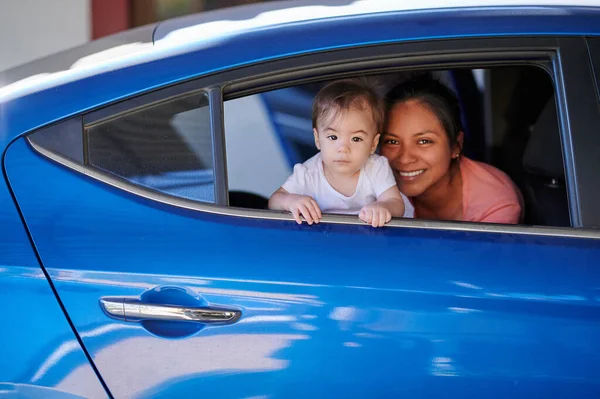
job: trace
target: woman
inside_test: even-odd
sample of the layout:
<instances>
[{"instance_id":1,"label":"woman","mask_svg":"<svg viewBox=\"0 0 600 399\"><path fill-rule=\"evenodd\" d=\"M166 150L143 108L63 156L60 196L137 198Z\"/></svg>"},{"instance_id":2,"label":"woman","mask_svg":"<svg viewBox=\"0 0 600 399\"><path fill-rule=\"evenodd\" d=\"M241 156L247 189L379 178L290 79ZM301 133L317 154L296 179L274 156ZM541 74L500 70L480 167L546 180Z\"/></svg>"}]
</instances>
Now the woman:
<instances>
[{"instance_id":1,"label":"woman","mask_svg":"<svg viewBox=\"0 0 600 399\"><path fill-rule=\"evenodd\" d=\"M386 96L387 105L386 124L382 138L381 154L387 157L394 172L399 189L413 201L416 218L516 224L521 220L523 206L521 194L509 177L501 171L489 165L471 160L461 155L463 136L458 98L450 89L429 75L421 75L396 86Z\"/></svg>"}]
</instances>

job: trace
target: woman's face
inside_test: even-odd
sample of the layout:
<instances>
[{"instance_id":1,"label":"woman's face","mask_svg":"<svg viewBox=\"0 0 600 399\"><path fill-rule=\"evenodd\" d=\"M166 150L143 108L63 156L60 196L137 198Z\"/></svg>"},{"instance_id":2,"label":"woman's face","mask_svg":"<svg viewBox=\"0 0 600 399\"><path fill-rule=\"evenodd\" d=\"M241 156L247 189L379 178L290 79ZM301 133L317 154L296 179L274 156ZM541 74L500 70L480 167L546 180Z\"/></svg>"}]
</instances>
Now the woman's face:
<instances>
[{"instance_id":1,"label":"woman's face","mask_svg":"<svg viewBox=\"0 0 600 399\"><path fill-rule=\"evenodd\" d=\"M382 138L381 154L388 158L399 188L404 194L410 197L416 197L422 194L449 175L450 160L458 155L458 146L451 146L447 135L437 116L424 105L417 100L410 100L405 102L395 104L389 111L386 124Z\"/></svg>"}]
</instances>

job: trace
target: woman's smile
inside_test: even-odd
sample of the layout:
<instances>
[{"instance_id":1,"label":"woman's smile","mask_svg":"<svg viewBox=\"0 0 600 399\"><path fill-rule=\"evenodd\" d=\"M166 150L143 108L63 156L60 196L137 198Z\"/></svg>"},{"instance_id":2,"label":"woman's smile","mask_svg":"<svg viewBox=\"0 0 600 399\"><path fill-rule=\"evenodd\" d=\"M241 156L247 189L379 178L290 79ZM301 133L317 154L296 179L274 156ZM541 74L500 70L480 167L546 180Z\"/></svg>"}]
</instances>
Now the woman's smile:
<instances>
[{"instance_id":1,"label":"woman's smile","mask_svg":"<svg viewBox=\"0 0 600 399\"><path fill-rule=\"evenodd\" d=\"M425 169L419 169L421 170L407 171L397 171L398 174L403 178L408 178L410 179L415 178L425 172Z\"/></svg>"}]
</instances>

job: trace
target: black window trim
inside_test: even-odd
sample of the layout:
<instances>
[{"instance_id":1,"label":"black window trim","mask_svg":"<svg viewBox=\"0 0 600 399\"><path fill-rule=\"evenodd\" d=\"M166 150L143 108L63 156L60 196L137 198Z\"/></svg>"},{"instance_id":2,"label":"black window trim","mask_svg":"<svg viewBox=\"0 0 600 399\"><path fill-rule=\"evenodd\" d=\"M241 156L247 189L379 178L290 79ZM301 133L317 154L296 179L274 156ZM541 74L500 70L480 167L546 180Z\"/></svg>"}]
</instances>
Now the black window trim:
<instances>
[{"instance_id":1,"label":"black window trim","mask_svg":"<svg viewBox=\"0 0 600 399\"><path fill-rule=\"evenodd\" d=\"M292 217L282 212L227 207L226 163L223 126L223 100L240 97L263 91L324 79L366 73L381 73L406 69L446 69L460 67L481 68L499 66L532 64L545 68L553 79L558 107L564 153L571 151L571 134L565 98L565 85L562 68L565 60L561 58L557 38L542 37L538 38L516 38L451 39L421 42L401 43L369 46L303 55L236 68L157 90L101 108L83 115L84 126L92 125L139 107L143 107L189 94L193 91L203 91L208 92L213 132L213 144L215 175L219 174L219 180L215 179L216 198L219 202L212 204L193 201L173 196L142 187L95 169L90 169L42 148L29 140L36 151L81 173L138 196L182 208L227 216L292 221ZM583 229L579 217L579 203L576 188L568 187L572 227L533 226L444 221L430 221L415 219L394 219L388 226L449 230L569 237L600 238L600 231ZM355 217L341 215L325 215L323 222L350 224L361 224ZM573 155L563 154L568 183L573 174ZM571 40L584 42L582 37ZM381 51L374 56L374 48ZM340 58L346 61L343 65L339 63Z\"/></svg>"},{"instance_id":2,"label":"black window trim","mask_svg":"<svg viewBox=\"0 0 600 399\"><path fill-rule=\"evenodd\" d=\"M595 105L597 110L595 114L600 116L600 37L594 36L589 36L585 38L592 74L593 86L595 87L596 101ZM597 155L600 154L600 135L597 134L591 138L595 141L584 147L589 151L596 156L591 158L596 163L590 167L595 171L600 170L600 157ZM589 201L596 204L600 203L600 183L587 188ZM590 221L589 226L600 227L600 210L597 206L593 221ZM589 123L595 123L595 126L599 126L598 121L600 118L597 117L595 121ZM595 181L598 182L597 175Z\"/></svg>"},{"instance_id":3,"label":"black window trim","mask_svg":"<svg viewBox=\"0 0 600 399\"><path fill-rule=\"evenodd\" d=\"M600 212L597 207L600 202L600 187L598 183L597 172L600 168L600 136L597 131L600 121L599 105L594 83L593 69L590 60L585 38L581 37L566 37L557 39L560 49L554 61L558 79L557 88L561 93L558 111L560 116L559 120L562 126L561 130L570 133L561 135L565 164L570 166L566 171L568 195L576 201L577 206L572 213L572 223L577 227L600 228Z\"/></svg>"},{"instance_id":4,"label":"black window trim","mask_svg":"<svg viewBox=\"0 0 600 399\"><path fill-rule=\"evenodd\" d=\"M210 113L211 135L211 139L213 146L213 166L215 194L215 204L220 205L229 206L228 185L225 139L224 133L223 102L222 92L220 87L210 87L208 91Z\"/></svg>"}]
</instances>

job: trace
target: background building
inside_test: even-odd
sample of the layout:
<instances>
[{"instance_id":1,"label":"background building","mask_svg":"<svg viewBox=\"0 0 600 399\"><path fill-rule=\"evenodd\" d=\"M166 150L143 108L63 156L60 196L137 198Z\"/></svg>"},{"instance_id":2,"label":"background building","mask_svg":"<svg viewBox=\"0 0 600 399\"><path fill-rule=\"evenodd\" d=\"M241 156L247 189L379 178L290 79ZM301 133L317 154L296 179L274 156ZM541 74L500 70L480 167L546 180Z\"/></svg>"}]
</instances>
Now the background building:
<instances>
[{"instance_id":1,"label":"background building","mask_svg":"<svg viewBox=\"0 0 600 399\"><path fill-rule=\"evenodd\" d=\"M258 2L262 0L42 0L0 0L0 71L85 43L90 40L135 27L178 16L225 7Z\"/></svg>"}]
</instances>

